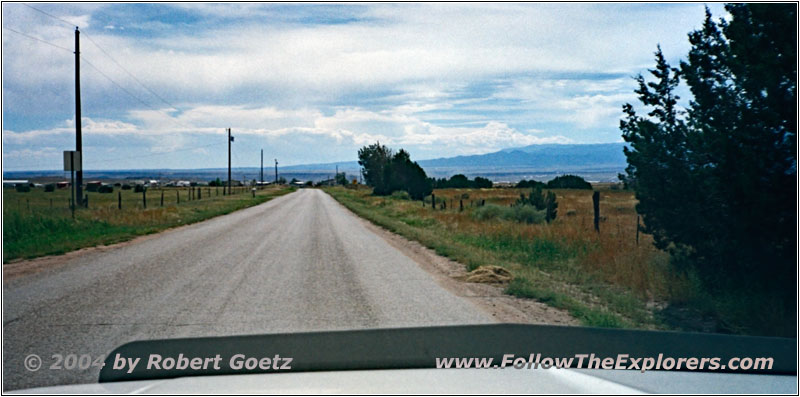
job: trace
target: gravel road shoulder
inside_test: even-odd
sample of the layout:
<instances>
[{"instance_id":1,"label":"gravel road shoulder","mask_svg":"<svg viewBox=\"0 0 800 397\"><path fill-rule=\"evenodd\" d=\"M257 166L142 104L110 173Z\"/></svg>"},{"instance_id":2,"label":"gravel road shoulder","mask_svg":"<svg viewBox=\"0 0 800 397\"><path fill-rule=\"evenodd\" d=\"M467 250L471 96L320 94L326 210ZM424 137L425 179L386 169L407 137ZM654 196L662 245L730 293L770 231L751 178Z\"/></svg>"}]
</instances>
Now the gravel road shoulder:
<instances>
[{"instance_id":1,"label":"gravel road shoulder","mask_svg":"<svg viewBox=\"0 0 800 397\"><path fill-rule=\"evenodd\" d=\"M499 284L471 283L463 281L468 273L465 265L439 255L432 250L417 242L391 232L358 216L336 201L346 211L352 213L369 230L379 236L392 246L407 256L433 277L438 284L450 292L471 302L479 308L488 313L498 322L561 325L580 325L579 321L570 315L567 311L551 307L535 300L518 298L504 293L505 285Z\"/></svg>"}]
</instances>

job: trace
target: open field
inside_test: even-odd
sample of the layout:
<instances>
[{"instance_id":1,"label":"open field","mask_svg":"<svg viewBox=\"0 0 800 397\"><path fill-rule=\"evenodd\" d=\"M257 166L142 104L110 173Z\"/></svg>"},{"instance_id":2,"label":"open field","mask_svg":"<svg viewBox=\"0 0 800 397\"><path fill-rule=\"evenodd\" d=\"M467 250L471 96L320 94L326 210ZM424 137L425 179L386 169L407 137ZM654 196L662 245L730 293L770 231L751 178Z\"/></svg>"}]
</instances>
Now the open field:
<instances>
[{"instance_id":1,"label":"open field","mask_svg":"<svg viewBox=\"0 0 800 397\"><path fill-rule=\"evenodd\" d=\"M641 233L636 243L636 219L634 192L611 189L607 186L597 186L601 193L600 212L600 234L593 231L592 190L554 190L558 200L558 217L553 223L530 224L498 219L478 220L475 214L479 201L507 207L528 189L438 189L434 192L438 200L447 199L447 210L432 210L430 205L397 197L373 197L368 189L332 188L325 190L351 210L371 221L401 235L418 241L444 255L460 262L473 269L481 265L500 265L511 271L514 277L505 290L510 294L535 299L568 311L585 325L593 326L662 329L712 330L698 318L695 324L675 320L665 321L662 310L670 302L685 302L693 299L694 289L691 280L670 270L668 255L654 248L650 236ZM463 200L464 210L459 212L459 200Z\"/></svg>"},{"instance_id":2,"label":"open field","mask_svg":"<svg viewBox=\"0 0 800 397\"><path fill-rule=\"evenodd\" d=\"M18 192L11 188L3 189L3 263L20 258L31 258L45 255L60 254L81 248L125 241L137 236L154 233L172 227L193 223L261 203L294 190L288 187L271 187L258 190L254 198L248 188L234 188L234 195L222 195L222 188L200 187L202 196L196 195L191 201L189 188L151 188L146 191L146 210L144 206L143 194L117 188L110 194L87 192L89 199L89 209L76 209L74 221L69 208L70 189L58 189L53 192L45 192L39 187L26 193ZM119 191L123 199L119 210Z\"/></svg>"}]
</instances>

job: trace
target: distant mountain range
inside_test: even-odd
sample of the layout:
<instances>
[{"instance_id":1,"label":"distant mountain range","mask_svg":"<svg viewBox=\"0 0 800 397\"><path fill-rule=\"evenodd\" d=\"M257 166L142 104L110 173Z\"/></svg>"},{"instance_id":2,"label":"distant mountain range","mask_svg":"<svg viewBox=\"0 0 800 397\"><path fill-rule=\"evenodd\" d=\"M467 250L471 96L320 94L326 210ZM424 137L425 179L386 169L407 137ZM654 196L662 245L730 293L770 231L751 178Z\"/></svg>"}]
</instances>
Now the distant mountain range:
<instances>
[{"instance_id":1,"label":"distant mountain range","mask_svg":"<svg viewBox=\"0 0 800 397\"><path fill-rule=\"evenodd\" d=\"M504 149L496 152L480 155L461 156L418 161L423 168L431 167L497 167L530 168L542 171L567 171L587 169L596 169L625 167L626 161L623 151L624 143L608 143L604 144L552 144L532 145L518 148Z\"/></svg>"},{"instance_id":2,"label":"distant mountain range","mask_svg":"<svg viewBox=\"0 0 800 397\"><path fill-rule=\"evenodd\" d=\"M622 172L626 166L626 161L623 151L624 143L605 143L603 144L546 144L504 149L493 153L422 160L417 161L429 176L438 178L447 177L457 174L463 174L471 178L482 176L497 182L504 181L515 182L522 179L549 180L556 176L569 173L579 175L590 181L616 181L618 173ZM85 178L108 179L174 179L209 180L219 177L225 179L227 170L221 169L171 170L153 170L85 171ZM316 181L332 178L336 170L347 173L349 177L359 175L359 166L356 160L346 162L284 166L279 169L280 175L288 179L311 180ZM12 171L4 173L4 179L30 179L40 177L61 178L65 175L63 171ZM260 170L255 167L233 168L234 179L258 179ZM264 171L266 181L275 178L270 167Z\"/></svg>"},{"instance_id":3,"label":"distant mountain range","mask_svg":"<svg viewBox=\"0 0 800 397\"><path fill-rule=\"evenodd\" d=\"M481 176L497 181L516 181L524 179L548 180L555 176L567 173L578 174L591 181L614 181L619 173L626 167L626 159L623 152L624 143L604 143L602 144L545 144L506 149L486 154L431 159L418 161L429 176L441 178L461 173L470 177ZM340 171L358 175L359 166L356 161L334 163L301 165L285 167L286 170L299 171L329 171L338 167Z\"/></svg>"}]
</instances>

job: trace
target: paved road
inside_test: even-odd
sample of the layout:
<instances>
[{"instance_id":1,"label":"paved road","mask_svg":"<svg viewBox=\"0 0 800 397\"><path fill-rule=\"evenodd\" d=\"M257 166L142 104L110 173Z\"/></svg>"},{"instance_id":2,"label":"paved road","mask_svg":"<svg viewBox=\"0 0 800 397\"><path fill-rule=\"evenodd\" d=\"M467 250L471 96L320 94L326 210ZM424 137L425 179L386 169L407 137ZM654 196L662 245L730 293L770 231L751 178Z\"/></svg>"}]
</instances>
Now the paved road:
<instances>
[{"instance_id":1,"label":"paved road","mask_svg":"<svg viewBox=\"0 0 800 397\"><path fill-rule=\"evenodd\" d=\"M345 329L476 323L492 322L488 316L468 302L443 289L413 261L365 227L362 222L323 192L308 188L235 213L164 233L154 238L115 249L83 255L55 269L9 282L3 287L3 351L4 390L59 384L96 382L99 368L84 371L48 370L52 354L89 354L97 358L126 342L143 339ZM29 353L43 357L45 366L37 372L28 372L22 362Z\"/></svg>"}]
</instances>

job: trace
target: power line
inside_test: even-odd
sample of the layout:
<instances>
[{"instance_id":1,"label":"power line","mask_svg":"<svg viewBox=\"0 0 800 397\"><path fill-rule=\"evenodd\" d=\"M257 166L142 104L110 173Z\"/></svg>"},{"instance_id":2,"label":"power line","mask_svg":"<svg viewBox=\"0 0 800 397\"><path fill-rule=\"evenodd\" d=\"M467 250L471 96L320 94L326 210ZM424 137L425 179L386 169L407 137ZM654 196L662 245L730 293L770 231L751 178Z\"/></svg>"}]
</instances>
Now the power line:
<instances>
[{"instance_id":1,"label":"power line","mask_svg":"<svg viewBox=\"0 0 800 397\"><path fill-rule=\"evenodd\" d=\"M18 34L33 40L35 40L66 51L71 52L75 52L72 50L61 46L29 35L5 26L2 27L2 28Z\"/></svg>"},{"instance_id":2,"label":"power line","mask_svg":"<svg viewBox=\"0 0 800 397\"><path fill-rule=\"evenodd\" d=\"M124 71L140 85L149 92L161 101L172 108L178 111L178 108L153 91L122 65L85 32L82 32L87 39L110 59L120 68ZM21 4L51 18L67 24L71 27L75 25L61 18L55 16L44 11L24 3Z\"/></svg>"},{"instance_id":3,"label":"power line","mask_svg":"<svg viewBox=\"0 0 800 397\"><path fill-rule=\"evenodd\" d=\"M151 105L125 88L110 77L89 61L82 55L81 58L86 64L92 68L108 80L117 87L130 96L147 107L157 112L162 114L169 120L177 125L190 128L198 128L194 126L175 118L166 111L162 109L159 109Z\"/></svg>"},{"instance_id":4,"label":"power line","mask_svg":"<svg viewBox=\"0 0 800 397\"><path fill-rule=\"evenodd\" d=\"M162 112L173 122L194 128L177 120L165 111L154 107L132 93L114 80L89 61L85 56L79 56L84 62L120 89L130 96L149 108L158 112ZM111 55L84 32L84 37L88 38L92 44L100 50L119 67L150 93L175 110L180 110L157 94L143 83L117 61ZM124 158L92 160L92 162L99 163L165 155L177 152L189 151L218 145L218 143L189 148L180 149L167 152L136 156ZM33 40L70 52L75 52L72 50L58 45L29 35L7 27L3 25L3 28ZM71 28L76 26L70 22L27 4L21 3L26 7L67 25Z\"/></svg>"},{"instance_id":5,"label":"power line","mask_svg":"<svg viewBox=\"0 0 800 397\"><path fill-rule=\"evenodd\" d=\"M107 79L113 84L127 94L149 108L155 110L155 111L164 113L170 120L179 124L183 124L161 109L158 109L138 97L118 83L88 60L85 56L81 56L81 58L85 63ZM70 52L75 52L72 50L58 45L29 35L8 27L4 26L2 28L36 41ZM168 105L177 110L177 108L167 103ZM189 126L187 123L185 126Z\"/></svg>"},{"instance_id":6,"label":"power line","mask_svg":"<svg viewBox=\"0 0 800 397\"><path fill-rule=\"evenodd\" d=\"M111 78L90 62L85 57L81 56L81 58L84 62L111 82L130 96L146 106L156 111L160 111L160 110L152 106L143 100L133 94Z\"/></svg>"},{"instance_id":7,"label":"power line","mask_svg":"<svg viewBox=\"0 0 800 397\"><path fill-rule=\"evenodd\" d=\"M36 8L24 3L21 3L21 4L38 12L49 17L59 21L65 23L71 27L69 28L72 28L76 26L72 23L61 18L55 16L37 8Z\"/></svg>"},{"instance_id":8,"label":"power line","mask_svg":"<svg viewBox=\"0 0 800 397\"><path fill-rule=\"evenodd\" d=\"M178 111L178 108L167 101L152 90L143 83L132 73L124 67L104 49L92 39L89 35L84 32L84 36L88 39L110 59L121 69L124 71L132 78L141 86L164 103L174 109Z\"/></svg>"}]
</instances>

